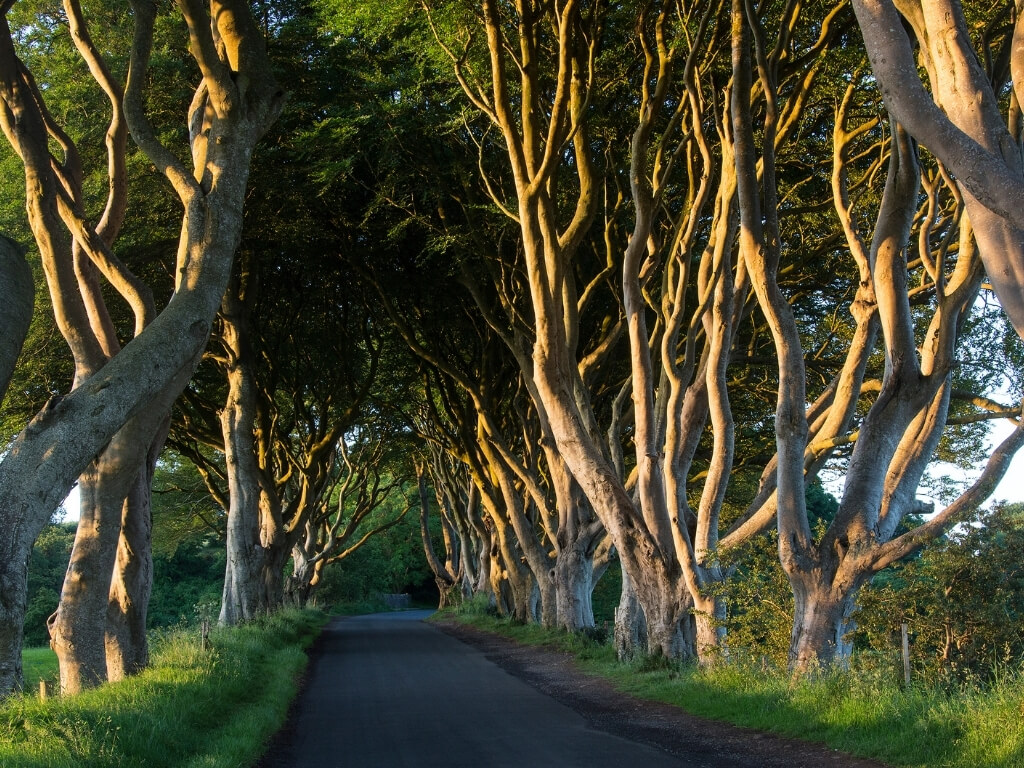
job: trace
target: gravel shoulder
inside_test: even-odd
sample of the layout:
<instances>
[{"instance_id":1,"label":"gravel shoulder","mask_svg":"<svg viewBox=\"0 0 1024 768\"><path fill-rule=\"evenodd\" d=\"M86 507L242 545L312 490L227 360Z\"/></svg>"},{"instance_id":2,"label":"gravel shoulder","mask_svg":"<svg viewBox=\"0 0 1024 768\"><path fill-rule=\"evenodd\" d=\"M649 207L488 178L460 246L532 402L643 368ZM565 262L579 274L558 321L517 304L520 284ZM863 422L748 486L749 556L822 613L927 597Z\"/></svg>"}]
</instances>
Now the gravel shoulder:
<instances>
[{"instance_id":1,"label":"gravel shoulder","mask_svg":"<svg viewBox=\"0 0 1024 768\"><path fill-rule=\"evenodd\" d=\"M639 699L619 691L609 682L581 671L568 653L541 647L521 645L511 640L451 621L431 622L444 632L481 651L493 663L583 716L593 728L656 747L693 765L714 768L757 766L788 768L884 768L884 763L851 756L820 744L806 742L693 716L671 705Z\"/></svg>"}]
</instances>

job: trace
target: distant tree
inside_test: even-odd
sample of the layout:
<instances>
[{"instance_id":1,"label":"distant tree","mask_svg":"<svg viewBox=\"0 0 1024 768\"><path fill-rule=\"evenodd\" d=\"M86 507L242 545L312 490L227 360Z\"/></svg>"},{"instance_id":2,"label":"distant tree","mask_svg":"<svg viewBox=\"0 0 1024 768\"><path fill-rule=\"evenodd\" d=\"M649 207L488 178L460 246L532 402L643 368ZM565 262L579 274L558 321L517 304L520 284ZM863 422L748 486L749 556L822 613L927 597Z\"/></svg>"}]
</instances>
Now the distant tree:
<instances>
[{"instance_id":1,"label":"distant tree","mask_svg":"<svg viewBox=\"0 0 1024 768\"><path fill-rule=\"evenodd\" d=\"M24 642L26 646L44 646L48 644L47 620L57 608L61 589L67 569L75 536L76 522L63 523L52 521L42 531L34 544L28 566L28 607L26 613Z\"/></svg>"},{"instance_id":2,"label":"distant tree","mask_svg":"<svg viewBox=\"0 0 1024 768\"><path fill-rule=\"evenodd\" d=\"M365 545L337 565L325 569L315 594L315 601L322 605L341 603L372 603L379 593L396 593L411 592L416 594L433 593L433 575L424 560L417 519L414 515L406 515L398 524L369 539ZM380 521L385 519L384 515L393 515L394 510L382 509ZM368 524L374 525L377 520L371 519Z\"/></svg>"}]
</instances>

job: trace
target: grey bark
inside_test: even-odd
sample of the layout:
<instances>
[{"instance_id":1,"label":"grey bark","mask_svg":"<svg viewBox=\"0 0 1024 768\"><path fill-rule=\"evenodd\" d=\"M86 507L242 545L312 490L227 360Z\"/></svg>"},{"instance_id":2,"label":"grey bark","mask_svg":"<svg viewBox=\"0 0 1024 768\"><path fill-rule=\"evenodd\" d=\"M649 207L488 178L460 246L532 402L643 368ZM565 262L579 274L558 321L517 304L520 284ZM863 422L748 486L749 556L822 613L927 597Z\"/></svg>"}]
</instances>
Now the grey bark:
<instances>
[{"instance_id":1,"label":"grey bark","mask_svg":"<svg viewBox=\"0 0 1024 768\"><path fill-rule=\"evenodd\" d=\"M230 295L225 297L222 310L222 333L227 360L226 365L228 393L221 417L229 495L229 505L226 530L226 568L219 622L224 625L233 625L249 621L268 611L269 605L263 581L268 553L261 541L261 483L254 432L256 421L256 386L253 355L248 339L248 327L242 302Z\"/></svg>"},{"instance_id":2,"label":"grey bark","mask_svg":"<svg viewBox=\"0 0 1024 768\"><path fill-rule=\"evenodd\" d=\"M20 688L22 681L21 651L26 603L27 560L33 541L18 528L8 529L9 533L0 543L0 594L4 599L0 601L0 695ZM8 238L0 236L0 400L1 404L31 321L34 293L31 271L24 259L22 250ZM0 520L8 521L3 509L0 505Z\"/></svg>"},{"instance_id":3,"label":"grey bark","mask_svg":"<svg viewBox=\"0 0 1024 768\"><path fill-rule=\"evenodd\" d=\"M0 403L2 403L28 331L31 320L34 301L34 283L31 270L24 258L24 252L17 243L0 234Z\"/></svg>"},{"instance_id":4,"label":"grey bark","mask_svg":"<svg viewBox=\"0 0 1024 768\"><path fill-rule=\"evenodd\" d=\"M888 110L905 128L943 162L964 192L966 208L976 231L982 259L999 300L1019 335L1024 335L1024 171L1018 142L1009 132L998 108L998 99L972 48L961 5L950 0L929 0L894 3L890 0L856 0L853 4L870 60ZM911 43L901 20L900 13L912 24L932 88L928 92L921 82ZM1019 64L1012 68L1015 89L1021 88Z\"/></svg>"},{"instance_id":5,"label":"grey bark","mask_svg":"<svg viewBox=\"0 0 1024 768\"><path fill-rule=\"evenodd\" d=\"M615 611L614 642L618 658L622 660L628 660L646 653L647 649L646 639L647 629L644 614L626 568L620 564L622 584L619 603Z\"/></svg>"},{"instance_id":6,"label":"grey bark","mask_svg":"<svg viewBox=\"0 0 1024 768\"><path fill-rule=\"evenodd\" d=\"M153 568L152 545L152 483L158 459L163 447L170 421L166 415L149 450L143 466L125 501L117 552L107 612L106 643L107 677L112 682L137 673L148 667L149 655L147 624L148 606L152 590Z\"/></svg>"},{"instance_id":7,"label":"grey bark","mask_svg":"<svg viewBox=\"0 0 1024 768\"><path fill-rule=\"evenodd\" d=\"M71 695L107 680L106 625L109 597L126 499L143 471L144 459L140 457L139 445L151 437L163 419L163 414L147 410L138 414L118 432L79 478L81 498L80 516L74 545L58 609L48 622L51 642L60 662L62 694Z\"/></svg>"}]
</instances>

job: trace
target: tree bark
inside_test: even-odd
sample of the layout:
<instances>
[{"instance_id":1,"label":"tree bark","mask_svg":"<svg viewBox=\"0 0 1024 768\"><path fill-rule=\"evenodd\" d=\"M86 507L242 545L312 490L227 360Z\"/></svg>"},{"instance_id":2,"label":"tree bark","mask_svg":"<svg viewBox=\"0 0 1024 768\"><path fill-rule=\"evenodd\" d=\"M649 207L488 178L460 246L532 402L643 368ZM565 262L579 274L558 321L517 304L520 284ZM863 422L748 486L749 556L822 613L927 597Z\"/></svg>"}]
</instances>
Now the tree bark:
<instances>
[{"instance_id":1,"label":"tree bark","mask_svg":"<svg viewBox=\"0 0 1024 768\"><path fill-rule=\"evenodd\" d=\"M647 652L647 629L643 610L637 597L627 570L620 562L622 586L619 603L615 611L614 641L617 657L621 660L628 660L641 655Z\"/></svg>"},{"instance_id":2,"label":"tree bark","mask_svg":"<svg viewBox=\"0 0 1024 768\"><path fill-rule=\"evenodd\" d=\"M134 487L148 479L145 444L163 420L162 414L151 412L138 415L118 432L79 480L81 503L78 527L59 607L48 623L52 646L60 661L62 694L72 695L107 680L106 634L108 607L123 517L131 514L126 501Z\"/></svg>"},{"instance_id":3,"label":"tree bark","mask_svg":"<svg viewBox=\"0 0 1024 768\"><path fill-rule=\"evenodd\" d=\"M554 490L558 522L555 537L556 552L550 577L555 589L556 625L569 632L576 632L594 626L592 595L595 583L594 562L596 551L606 535L603 525L595 516L587 498L556 451L551 449L551 439L543 440L549 473Z\"/></svg>"},{"instance_id":4,"label":"tree bark","mask_svg":"<svg viewBox=\"0 0 1024 768\"><path fill-rule=\"evenodd\" d=\"M221 314L223 343L227 357L226 366L228 393L221 417L229 492L229 506L226 529L226 569L219 622L228 626L250 621L269 609L264 582L264 571L268 555L261 542L261 478L256 453L255 427L256 419L256 386L253 355L247 335L248 327L242 304L238 297L229 294L224 300Z\"/></svg>"},{"instance_id":5,"label":"tree bark","mask_svg":"<svg viewBox=\"0 0 1024 768\"><path fill-rule=\"evenodd\" d=\"M1018 142L1008 131L998 108L998 98L974 51L961 5L947 0L924 0L895 3L890 0L855 0L854 7L874 73L889 111L911 134L941 160L963 191L966 208L976 231L982 258L995 292L1018 334L1024 336L1024 172ZM930 93L922 86L910 41L901 20L901 12L913 28L930 81ZM1015 90L1021 88L1019 64L1011 68Z\"/></svg>"},{"instance_id":6,"label":"tree bark","mask_svg":"<svg viewBox=\"0 0 1024 768\"><path fill-rule=\"evenodd\" d=\"M22 681L21 651L23 640L28 557L35 537L17 534L18 528L5 528L10 532L0 546L0 605L0 696L20 688ZM4 236L0 236L0 404L2 404L11 374L15 366L30 324L34 298L34 284L31 271L24 259L22 248ZM4 508L0 505L0 520L5 521Z\"/></svg>"},{"instance_id":7,"label":"tree bark","mask_svg":"<svg viewBox=\"0 0 1024 768\"><path fill-rule=\"evenodd\" d=\"M34 299L34 282L31 270L24 258L20 245L0 234L0 404L2 404L7 391L11 375L15 367L31 322Z\"/></svg>"},{"instance_id":8,"label":"tree bark","mask_svg":"<svg viewBox=\"0 0 1024 768\"><path fill-rule=\"evenodd\" d=\"M153 568L152 549L152 480L169 422L166 418L158 431L156 442L150 448L146 461L125 501L115 565L108 604L105 641L107 676L111 682L139 673L149 665L149 655L147 628L148 605L152 589Z\"/></svg>"},{"instance_id":9,"label":"tree bark","mask_svg":"<svg viewBox=\"0 0 1024 768\"><path fill-rule=\"evenodd\" d=\"M570 633L595 626L592 601L592 595L594 587L594 555L591 542L576 539L571 545L563 545L557 555L551 577L556 589L556 603L557 625Z\"/></svg>"},{"instance_id":10,"label":"tree bark","mask_svg":"<svg viewBox=\"0 0 1024 768\"><path fill-rule=\"evenodd\" d=\"M844 585L839 589L834 589L830 577L819 578L814 575L791 580L794 598L794 618L789 656L790 669L813 673L833 666L847 668L853 647L851 635L855 627L850 617L855 607L855 595L859 585Z\"/></svg>"}]
</instances>

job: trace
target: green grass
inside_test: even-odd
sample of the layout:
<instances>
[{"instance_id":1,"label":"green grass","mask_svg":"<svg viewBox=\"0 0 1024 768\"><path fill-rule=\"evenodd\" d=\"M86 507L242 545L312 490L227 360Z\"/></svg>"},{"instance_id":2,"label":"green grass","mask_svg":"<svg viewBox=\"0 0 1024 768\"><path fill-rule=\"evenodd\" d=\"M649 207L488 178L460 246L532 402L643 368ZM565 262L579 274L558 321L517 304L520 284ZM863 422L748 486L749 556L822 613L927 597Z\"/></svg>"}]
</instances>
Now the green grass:
<instances>
[{"instance_id":1,"label":"green grass","mask_svg":"<svg viewBox=\"0 0 1024 768\"><path fill-rule=\"evenodd\" d=\"M39 688L39 680L45 680L55 684L59 677L59 669L56 655L49 647L24 649L22 655L25 690L31 694L37 692Z\"/></svg>"},{"instance_id":2,"label":"green grass","mask_svg":"<svg viewBox=\"0 0 1024 768\"><path fill-rule=\"evenodd\" d=\"M620 689L636 696L673 704L692 714L825 744L833 748L899 766L966 768L1024 768L1024 670L1002 676L997 684L988 688L970 687L952 690L934 686L912 686L906 690L875 670L825 674L814 679L792 680L787 674L736 661L709 669L642 659L627 664L616 661L613 647L581 637L470 613L448 613L444 616L529 644L549 646L574 653L582 670L608 678Z\"/></svg>"},{"instance_id":3,"label":"green grass","mask_svg":"<svg viewBox=\"0 0 1024 768\"><path fill-rule=\"evenodd\" d=\"M89 691L72 698L51 698L43 703L30 694L8 700L0 709L0 766L37 766L49 768L110 768L135 766L207 768L246 766L259 758L268 737L282 725L306 659L303 649L316 637L327 616L314 611L286 611L242 627L213 630L210 649L202 651L196 630L178 630L157 636L153 642L153 666L137 677Z\"/></svg>"}]
</instances>

